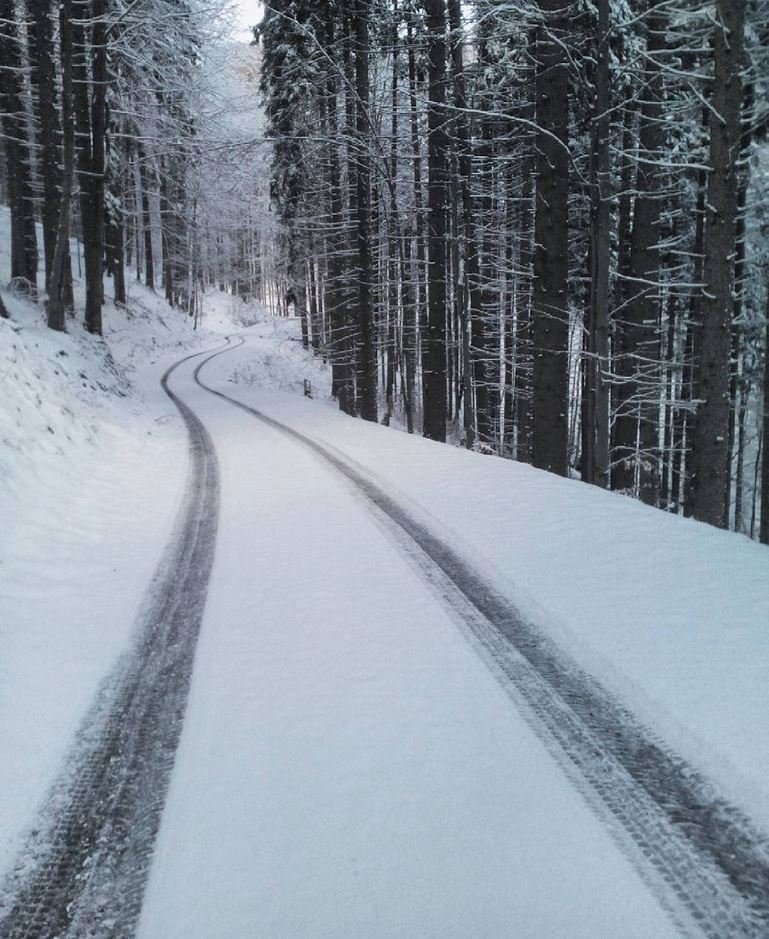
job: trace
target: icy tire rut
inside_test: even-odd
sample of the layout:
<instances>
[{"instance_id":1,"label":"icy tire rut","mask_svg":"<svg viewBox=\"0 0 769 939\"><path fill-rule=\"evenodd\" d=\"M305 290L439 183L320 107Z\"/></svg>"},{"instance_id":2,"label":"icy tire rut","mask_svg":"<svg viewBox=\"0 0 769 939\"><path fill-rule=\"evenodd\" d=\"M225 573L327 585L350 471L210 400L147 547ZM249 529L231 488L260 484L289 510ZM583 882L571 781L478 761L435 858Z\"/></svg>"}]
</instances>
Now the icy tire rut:
<instances>
[{"instance_id":1,"label":"icy tire rut","mask_svg":"<svg viewBox=\"0 0 769 939\"><path fill-rule=\"evenodd\" d=\"M769 839L738 809L729 803L703 774L682 759L648 729L628 709L493 588L483 576L366 475L365 470L333 448L292 429L201 381L201 366L194 372L197 383L211 394L235 406L306 447L345 478L459 620L469 638L546 747L600 817L683 935L723 939L769 939ZM234 345L213 354L207 361L238 346Z\"/></svg>"},{"instance_id":2,"label":"icy tire rut","mask_svg":"<svg viewBox=\"0 0 769 939\"><path fill-rule=\"evenodd\" d=\"M5 939L44 939L86 937L125 939L134 933L185 711L196 645L202 619L215 546L219 500L219 472L213 442L200 420L167 386L172 370L194 356L188 356L166 372L161 383L185 420L189 438L190 464L182 504L171 539L152 581L137 624L134 643L105 682L79 733L65 771L50 795L38 823L0 895L0 938Z\"/></svg>"}]
</instances>

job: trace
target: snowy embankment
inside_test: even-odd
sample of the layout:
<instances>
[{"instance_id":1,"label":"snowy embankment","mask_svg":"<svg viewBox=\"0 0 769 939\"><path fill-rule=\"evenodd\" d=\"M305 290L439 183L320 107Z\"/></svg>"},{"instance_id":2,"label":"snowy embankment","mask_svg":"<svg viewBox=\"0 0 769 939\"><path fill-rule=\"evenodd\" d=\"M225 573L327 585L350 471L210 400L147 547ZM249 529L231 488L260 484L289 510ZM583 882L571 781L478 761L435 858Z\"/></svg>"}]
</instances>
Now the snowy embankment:
<instances>
[{"instance_id":1,"label":"snowy embankment","mask_svg":"<svg viewBox=\"0 0 769 939\"><path fill-rule=\"evenodd\" d=\"M301 397L302 362L298 344L286 341L286 325L264 323L252 328L262 339L214 360L206 369L206 380L272 417L339 449L483 571L526 616L546 630L586 668L597 675L686 758L715 779L723 791L769 828L769 590L769 550L745 538L655 510L629 499L508 461L455 449L343 416L328 399L328 383L318 386L320 401ZM290 388L300 393L288 395L277 389Z\"/></svg>"},{"instance_id":2,"label":"snowy embankment","mask_svg":"<svg viewBox=\"0 0 769 939\"><path fill-rule=\"evenodd\" d=\"M100 684L127 643L141 601L172 525L186 471L186 436L173 407L157 384L165 366L190 350L220 342L221 317L213 317L212 328L193 331L191 320L139 285L131 284L127 310L105 304L105 338L89 336L75 319L69 319L65 335L46 329L42 307L3 292L11 318L0 322L0 704L0 871L10 864L24 832L61 767L75 733ZM0 256L0 281L7 282L8 257Z\"/></svg>"}]
</instances>

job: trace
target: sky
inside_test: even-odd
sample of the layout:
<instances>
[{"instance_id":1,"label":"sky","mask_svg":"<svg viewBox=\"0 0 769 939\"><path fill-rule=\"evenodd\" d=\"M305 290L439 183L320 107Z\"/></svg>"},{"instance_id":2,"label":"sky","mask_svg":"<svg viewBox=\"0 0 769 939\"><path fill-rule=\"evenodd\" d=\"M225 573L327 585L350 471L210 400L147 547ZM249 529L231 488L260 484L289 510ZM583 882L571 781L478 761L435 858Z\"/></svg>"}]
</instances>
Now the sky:
<instances>
[{"instance_id":1,"label":"sky","mask_svg":"<svg viewBox=\"0 0 769 939\"><path fill-rule=\"evenodd\" d=\"M236 23L236 37L242 41L249 41L253 38L252 31L252 27L260 21L263 15L263 3L259 0L239 0L235 3Z\"/></svg>"}]
</instances>

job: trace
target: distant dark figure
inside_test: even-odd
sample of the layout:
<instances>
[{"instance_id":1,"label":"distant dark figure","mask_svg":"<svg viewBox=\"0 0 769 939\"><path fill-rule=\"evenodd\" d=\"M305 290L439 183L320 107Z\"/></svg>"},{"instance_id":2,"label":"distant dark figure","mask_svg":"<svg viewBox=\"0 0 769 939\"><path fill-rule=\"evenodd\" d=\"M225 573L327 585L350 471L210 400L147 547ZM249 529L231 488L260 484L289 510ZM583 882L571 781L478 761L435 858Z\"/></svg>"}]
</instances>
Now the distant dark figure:
<instances>
[{"instance_id":1,"label":"distant dark figure","mask_svg":"<svg viewBox=\"0 0 769 939\"><path fill-rule=\"evenodd\" d=\"M293 315L297 315L296 314L298 307L297 298L295 293L293 289L289 289L284 298L286 307L286 312L288 316L290 309L293 305Z\"/></svg>"}]
</instances>

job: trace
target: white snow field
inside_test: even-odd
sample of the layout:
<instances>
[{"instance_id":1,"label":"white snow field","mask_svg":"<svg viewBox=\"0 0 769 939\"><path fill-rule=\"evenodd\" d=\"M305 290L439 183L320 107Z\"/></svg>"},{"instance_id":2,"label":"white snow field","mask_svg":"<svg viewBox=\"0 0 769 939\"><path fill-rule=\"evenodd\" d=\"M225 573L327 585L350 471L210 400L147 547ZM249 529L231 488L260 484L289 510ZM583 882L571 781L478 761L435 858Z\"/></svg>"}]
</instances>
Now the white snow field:
<instances>
[{"instance_id":1,"label":"white snow field","mask_svg":"<svg viewBox=\"0 0 769 939\"><path fill-rule=\"evenodd\" d=\"M627 852L534 734L442 600L413 568L390 532L345 481L304 447L192 383L194 360L176 370L170 386L204 420L218 452L222 489L217 549L187 711L139 925L140 939L315 939L321 937L513 937L587 939L663 939L685 928L638 872ZM345 453L465 557L665 739L755 817L766 823L769 768L769 551L748 541L507 461L458 450L343 416L328 399L328 370L301 350L296 323L266 318L243 332L246 342L202 367L205 382ZM215 311L199 333L149 293L133 286L132 317L108 307L104 344L72 327L67 337L50 334L31 305L8 298L13 320L0 323L0 647L0 868L7 869L60 767L95 690L128 641L134 617L172 525L184 482L187 452L182 423L158 385L163 370L189 350L219 345L233 307L225 296L208 298ZM312 380L315 400L302 397L303 378Z\"/></svg>"}]
</instances>

